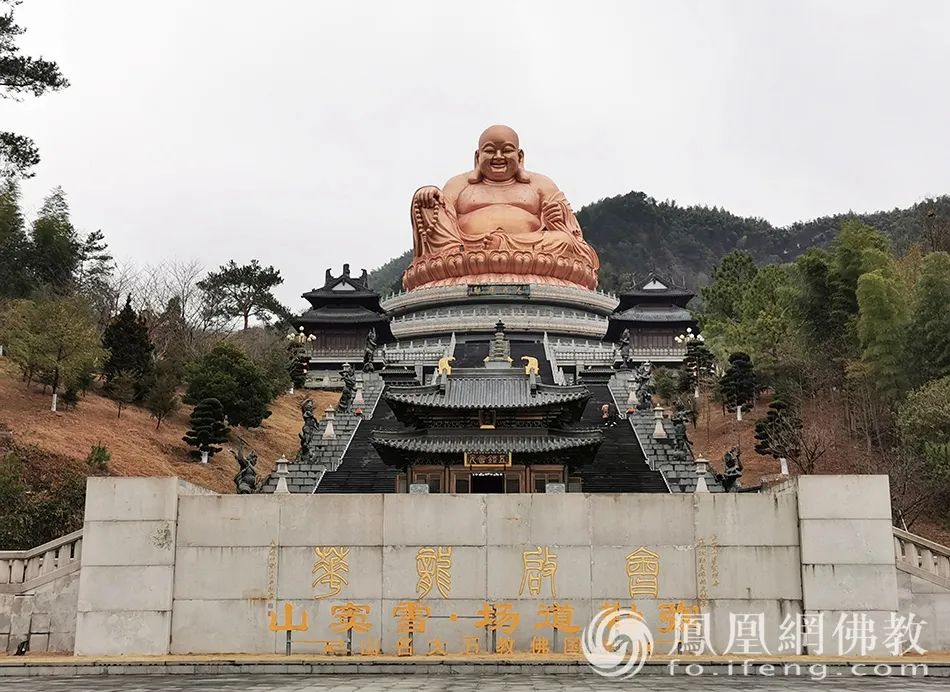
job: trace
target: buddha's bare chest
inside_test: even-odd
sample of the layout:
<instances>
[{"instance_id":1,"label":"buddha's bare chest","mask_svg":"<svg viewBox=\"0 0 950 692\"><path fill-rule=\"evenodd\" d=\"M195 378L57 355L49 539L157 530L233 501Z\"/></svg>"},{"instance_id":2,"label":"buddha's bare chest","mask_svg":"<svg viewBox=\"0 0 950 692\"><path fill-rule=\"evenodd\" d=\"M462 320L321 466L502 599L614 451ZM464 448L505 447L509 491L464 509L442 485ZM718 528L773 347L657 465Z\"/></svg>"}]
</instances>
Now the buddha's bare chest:
<instances>
[{"instance_id":1,"label":"buddha's bare chest","mask_svg":"<svg viewBox=\"0 0 950 692\"><path fill-rule=\"evenodd\" d=\"M466 214L493 205L505 205L517 207L535 214L540 214L540 198L538 192L531 185L520 183L505 186L494 186L482 184L470 184L459 195L457 202L457 210L459 214Z\"/></svg>"}]
</instances>

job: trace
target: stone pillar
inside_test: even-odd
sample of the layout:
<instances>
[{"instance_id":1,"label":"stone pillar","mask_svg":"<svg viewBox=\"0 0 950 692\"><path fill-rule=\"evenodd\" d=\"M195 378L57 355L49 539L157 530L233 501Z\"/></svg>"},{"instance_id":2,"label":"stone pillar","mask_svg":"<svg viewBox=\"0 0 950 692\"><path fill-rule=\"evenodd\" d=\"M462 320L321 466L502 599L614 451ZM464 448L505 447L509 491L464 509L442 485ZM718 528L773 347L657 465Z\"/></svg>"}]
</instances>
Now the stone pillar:
<instances>
[{"instance_id":1,"label":"stone pillar","mask_svg":"<svg viewBox=\"0 0 950 692\"><path fill-rule=\"evenodd\" d=\"M832 634L841 617L856 617L873 621L878 643L869 653L886 653L884 633L889 616L899 608L888 477L883 475L809 475L798 477L798 507L801 547L803 606L805 614L821 615L825 637L825 654L837 654L837 644Z\"/></svg>"},{"instance_id":2,"label":"stone pillar","mask_svg":"<svg viewBox=\"0 0 950 692\"><path fill-rule=\"evenodd\" d=\"M168 653L171 628L179 483L178 478L110 478L94 477L88 479L85 512L84 535L79 590L75 654L80 655L160 655Z\"/></svg>"}]
</instances>

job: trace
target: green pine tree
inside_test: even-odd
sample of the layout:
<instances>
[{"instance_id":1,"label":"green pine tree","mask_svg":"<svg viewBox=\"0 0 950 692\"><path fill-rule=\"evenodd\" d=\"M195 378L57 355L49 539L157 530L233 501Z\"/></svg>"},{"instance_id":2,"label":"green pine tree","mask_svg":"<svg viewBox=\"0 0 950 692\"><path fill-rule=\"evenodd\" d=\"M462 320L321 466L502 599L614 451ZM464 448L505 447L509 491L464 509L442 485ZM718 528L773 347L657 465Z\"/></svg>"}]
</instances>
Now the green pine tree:
<instances>
[{"instance_id":1,"label":"green pine tree","mask_svg":"<svg viewBox=\"0 0 950 692\"><path fill-rule=\"evenodd\" d=\"M134 374L125 370L121 370L115 375L110 383L109 394L116 404L118 411L117 417L121 417L122 410L136 399L136 386L138 382Z\"/></svg>"},{"instance_id":2,"label":"green pine tree","mask_svg":"<svg viewBox=\"0 0 950 692\"><path fill-rule=\"evenodd\" d=\"M161 423L170 415L176 412L180 406L180 401L176 391L177 381L171 369L167 366L158 369L162 371L156 377L145 400L145 406L157 422L156 429L160 427Z\"/></svg>"},{"instance_id":3,"label":"green pine tree","mask_svg":"<svg viewBox=\"0 0 950 692\"><path fill-rule=\"evenodd\" d=\"M729 410L737 410L740 406L745 410L753 401L757 386L757 380L751 359L747 353L737 352L730 355L728 360L729 365L719 382L718 386L720 395Z\"/></svg>"},{"instance_id":4,"label":"green pine tree","mask_svg":"<svg viewBox=\"0 0 950 692\"><path fill-rule=\"evenodd\" d=\"M242 320L244 330L248 329L251 316L256 317L265 323L269 322L272 317L287 315L289 311L279 303L271 291L283 282L279 271L270 266L262 267L256 259L247 265L239 266L232 260L226 265L221 266L217 272L212 272L196 285L204 292L209 315L230 321L236 318Z\"/></svg>"},{"instance_id":5,"label":"green pine tree","mask_svg":"<svg viewBox=\"0 0 950 692\"><path fill-rule=\"evenodd\" d=\"M17 37L25 32L24 28L17 24L14 15L14 9L20 2L5 0L1 4L6 6L6 11L0 14L0 98L18 100L24 95L40 96L48 91L56 91L70 86L56 63L50 61L21 54L16 42ZM31 169L38 164L40 159L37 147L30 138L10 132L0 132L0 177L33 176Z\"/></svg>"},{"instance_id":6,"label":"green pine tree","mask_svg":"<svg viewBox=\"0 0 950 692\"><path fill-rule=\"evenodd\" d=\"M754 259L747 251L735 250L724 257L713 270L711 283L701 291L703 306L702 315L704 334L710 323L737 321L741 318L741 304L744 293L755 277L758 271Z\"/></svg>"},{"instance_id":7,"label":"green pine tree","mask_svg":"<svg viewBox=\"0 0 950 692\"><path fill-rule=\"evenodd\" d=\"M225 420L225 413L220 401L213 398L207 398L198 402L190 417L190 428L182 440L190 446L196 448L189 453L193 458L200 459L203 453L207 453L209 458L220 452L221 448L214 445L227 441L229 430Z\"/></svg>"},{"instance_id":8,"label":"green pine tree","mask_svg":"<svg viewBox=\"0 0 950 692\"><path fill-rule=\"evenodd\" d=\"M131 305L131 296L128 296L124 307L103 332L102 346L110 352L103 368L107 390L111 389L114 378L121 372L127 373L135 380L135 400L143 399L147 387L146 383L154 366L152 355L154 348L150 340L147 326L143 317L136 314Z\"/></svg>"},{"instance_id":9,"label":"green pine tree","mask_svg":"<svg viewBox=\"0 0 950 692\"><path fill-rule=\"evenodd\" d=\"M276 393L271 379L267 373L238 348L227 342L216 346L207 354L196 361L189 367L187 377L187 391L184 403L195 404L204 399L213 398L220 402L230 424L257 428L271 413L268 408Z\"/></svg>"},{"instance_id":10,"label":"green pine tree","mask_svg":"<svg viewBox=\"0 0 950 692\"><path fill-rule=\"evenodd\" d=\"M802 424L787 403L780 399L775 399L771 403L765 416L757 420L755 424L755 450L759 455L770 456L776 459L785 458L798 458L798 432L802 429Z\"/></svg>"},{"instance_id":11,"label":"green pine tree","mask_svg":"<svg viewBox=\"0 0 950 692\"><path fill-rule=\"evenodd\" d=\"M29 300L14 301L5 312L3 330L11 360L18 365L28 383L35 378L51 385L54 396L62 385L77 381L106 355L101 347L98 333L87 303L79 298L54 298L44 297L35 301Z\"/></svg>"},{"instance_id":12,"label":"green pine tree","mask_svg":"<svg viewBox=\"0 0 950 692\"><path fill-rule=\"evenodd\" d=\"M28 296L34 286L29 270L30 246L25 230L25 222L19 207L20 191L15 180L9 179L0 182L0 298L22 298Z\"/></svg>"},{"instance_id":13,"label":"green pine tree","mask_svg":"<svg viewBox=\"0 0 950 692\"><path fill-rule=\"evenodd\" d=\"M65 194L61 187L56 187L45 200L37 217L32 224L32 255L30 263L33 274L39 283L47 285L57 293L66 294L74 289L74 281L81 257L81 248L79 239L70 219L70 214Z\"/></svg>"}]
</instances>

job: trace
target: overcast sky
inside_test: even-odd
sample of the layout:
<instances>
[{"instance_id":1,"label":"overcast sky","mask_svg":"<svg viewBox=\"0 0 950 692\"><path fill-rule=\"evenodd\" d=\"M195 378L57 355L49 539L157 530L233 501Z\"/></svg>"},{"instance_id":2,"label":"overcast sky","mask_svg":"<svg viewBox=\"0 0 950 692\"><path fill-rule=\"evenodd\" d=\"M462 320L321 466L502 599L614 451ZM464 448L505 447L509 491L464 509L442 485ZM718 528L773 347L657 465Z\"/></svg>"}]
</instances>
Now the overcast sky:
<instances>
[{"instance_id":1,"label":"overcast sky","mask_svg":"<svg viewBox=\"0 0 950 692\"><path fill-rule=\"evenodd\" d=\"M950 3L850 1L646 2L350 2L198 0L29 0L16 11L28 31L20 43L27 53L56 60L73 85L61 93L0 104L1 127L35 138L44 160L23 189L27 212L34 212L51 186L64 186L80 231L102 228L119 260L199 259L209 266L254 258L278 267L286 279L278 297L299 308L299 293L322 283L325 267L374 268L411 245L408 206L413 190L424 184L438 184L470 167L478 134L491 123L508 123L520 133L528 168L551 176L578 209L588 202L636 189L684 204L709 204L783 224L850 209L862 211L901 207L950 189Z\"/></svg>"}]
</instances>

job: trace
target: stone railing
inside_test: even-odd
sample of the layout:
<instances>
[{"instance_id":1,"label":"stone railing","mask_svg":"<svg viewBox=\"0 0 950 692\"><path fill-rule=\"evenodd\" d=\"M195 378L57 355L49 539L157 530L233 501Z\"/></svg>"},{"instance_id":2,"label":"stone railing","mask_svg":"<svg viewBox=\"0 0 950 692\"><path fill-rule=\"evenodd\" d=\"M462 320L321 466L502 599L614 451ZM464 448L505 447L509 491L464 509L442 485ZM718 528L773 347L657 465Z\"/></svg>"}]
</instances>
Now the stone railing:
<instances>
[{"instance_id":1,"label":"stone railing","mask_svg":"<svg viewBox=\"0 0 950 692\"><path fill-rule=\"evenodd\" d=\"M82 529L74 532L32 549L19 551L0 551L0 594L19 594L27 592L58 578L79 570L82 544Z\"/></svg>"},{"instance_id":2,"label":"stone railing","mask_svg":"<svg viewBox=\"0 0 950 692\"><path fill-rule=\"evenodd\" d=\"M574 334L584 337L601 338L608 328L606 318L596 319L557 319L546 316L528 317L512 317L497 314L477 317L437 318L421 318L402 320L394 320L391 324L392 333L399 339L457 332L469 333L476 331L492 333L499 318L503 320L509 333L522 332L542 332L546 330L564 334Z\"/></svg>"},{"instance_id":3,"label":"stone railing","mask_svg":"<svg viewBox=\"0 0 950 692\"><path fill-rule=\"evenodd\" d=\"M686 347L677 345L672 347L643 347L633 346L630 350L631 355L637 357L655 357L657 358L667 356L672 357L683 358L686 353Z\"/></svg>"},{"instance_id":4,"label":"stone railing","mask_svg":"<svg viewBox=\"0 0 950 692\"><path fill-rule=\"evenodd\" d=\"M337 361L347 361L353 363L362 363L364 353L363 349L322 349L318 347L310 347L305 353L311 359L317 359Z\"/></svg>"},{"instance_id":5,"label":"stone railing","mask_svg":"<svg viewBox=\"0 0 950 692\"><path fill-rule=\"evenodd\" d=\"M554 352L557 359L560 362L575 364L592 363L613 364L615 357L613 350L599 349L577 349L559 348L555 347Z\"/></svg>"},{"instance_id":6,"label":"stone railing","mask_svg":"<svg viewBox=\"0 0 950 692\"><path fill-rule=\"evenodd\" d=\"M513 300L509 297L485 295L472 299L468 294L468 284L460 284L449 286L422 288L390 295L381 300L381 307L390 314L410 309L418 309L427 305L441 305L450 300L466 302L473 300L481 302L488 300ZM593 309L607 315L617 307L619 301L616 295L596 290L592 291L578 287L531 284L528 297L518 297L516 302L546 302L566 304Z\"/></svg>"},{"instance_id":7,"label":"stone railing","mask_svg":"<svg viewBox=\"0 0 950 692\"><path fill-rule=\"evenodd\" d=\"M430 309L395 317L390 321L393 326L408 322L429 322L435 320L485 318L496 321L500 319L517 320L528 320L540 318L547 320L573 321L578 320L606 324L606 318L595 314L578 310L561 308L527 308L518 306L482 307L473 308L469 307Z\"/></svg>"},{"instance_id":8,"label":"stone railing","mask_svg":"<svg viewBox=\"0 0 950 692\"><path fill-rule=\"evenodd\" d=\"M897 568L908 573L926 580L944 588L950 589L950 548L941 545L901 529L894 527L893 531L896 562Z\"/></svg>"},{"instance_id":9,"label":"stone railing","mask_svg":"<svg viewBox=\"0 0 950 692\"><path fill-rule=\"evenodd\" d=\"M543 336L543 344L545 355L550 365L555 384L562 385L566 384L565 374L563 369L558 364L555 352L551 344L546 331Z\"/></svg>"}]
</instances>

